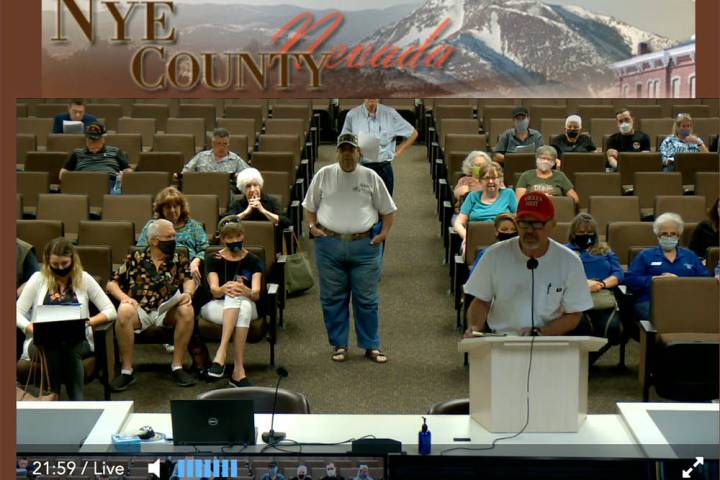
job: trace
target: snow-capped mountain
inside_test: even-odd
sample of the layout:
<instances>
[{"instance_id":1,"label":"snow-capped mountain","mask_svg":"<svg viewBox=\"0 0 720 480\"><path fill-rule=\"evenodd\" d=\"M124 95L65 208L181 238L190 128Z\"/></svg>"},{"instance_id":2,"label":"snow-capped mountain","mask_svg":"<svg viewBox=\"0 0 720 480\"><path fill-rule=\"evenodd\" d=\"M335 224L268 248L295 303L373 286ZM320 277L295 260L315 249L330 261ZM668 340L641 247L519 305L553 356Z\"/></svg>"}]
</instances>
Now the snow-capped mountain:
<instances>
[{"instance_id":1,"label":"snow-capped mountain","mask_svg":"<svg viewBox=\"0 0 720 480\"><path fill-rule=\"evenodd\" d=\"M640 41L648 42L653 49L667 48L673 44L671 40L639 29L610 17L592 13L579 7L551 5L535 0L428 0L405 18L393 24L379 29L364 41L372 42L376 45L393 44L404 47L424 41L444 19L451 18L451 23L434 44L445 43L457 48L443 71L428 70L409 73L444 83L458 83L454 90L459 93L464 90L506 92L552 85L552 90L558 92L558 85L564 85L574 93L587 93L589 89L606 87L612 80L609 64L632 56Z\"/></svg>"}]
</instances>

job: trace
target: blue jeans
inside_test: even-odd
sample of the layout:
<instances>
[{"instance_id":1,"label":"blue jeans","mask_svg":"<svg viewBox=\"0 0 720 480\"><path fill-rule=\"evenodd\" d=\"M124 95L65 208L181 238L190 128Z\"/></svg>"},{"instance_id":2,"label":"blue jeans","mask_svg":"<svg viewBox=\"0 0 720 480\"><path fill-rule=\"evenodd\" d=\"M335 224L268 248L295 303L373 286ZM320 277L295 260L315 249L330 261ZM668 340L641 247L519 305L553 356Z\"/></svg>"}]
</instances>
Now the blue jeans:
<instances>
[{"instance_id":1,"label":"blue jeans","mask_svg":"<svg viewBox=\"0 0 720 480\"><path fill-rule=\"evenodd\" d=\"M388 191L391 196L393 195L394 187L394 174L391 161L387 161L385 162L373 162L363 163L362 165L376 172L380 176L384 183Z\"/></svg>"},{"instance_id":2,"label":"blue jeans","mask_svg":"<svg viewBox=\"0 0 720 480\"><path fill-rule=\"evenodd\" d=\"M380 349L380 342L378 330L379 289L382 261L382 245L370 245L371 236L351 241L345 241L331 237L315 237L315 254L319 274L320 296L324 319L330 344L337 347L348 346L349 326L349 305L351 298L358 344L363 349Z\"/></svg>"},{"instance_id":3,"label":"blue jeans","mask_svg":"<svg viewBox=\"0 0 720 480\"><path fill-rule=\"evenodd\" d=\"M650 301L644 301L642 302L636 302L634 305L634 310L636 317L637 321L644 320L650 320Z\"/></svg>"}]
</instances>

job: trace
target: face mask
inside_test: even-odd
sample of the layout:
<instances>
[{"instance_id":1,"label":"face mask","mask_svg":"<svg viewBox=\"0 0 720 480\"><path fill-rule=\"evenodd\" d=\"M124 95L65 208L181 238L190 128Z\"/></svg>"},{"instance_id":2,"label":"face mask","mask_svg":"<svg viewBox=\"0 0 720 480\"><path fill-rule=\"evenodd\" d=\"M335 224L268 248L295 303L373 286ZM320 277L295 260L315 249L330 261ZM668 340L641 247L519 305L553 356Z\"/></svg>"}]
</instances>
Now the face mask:
<instances>
[{"instance_id":1,"label":"face mask","mask_svg":"<svg viewBox=\"0 0 720 480\"><path fill-rule=\"evenodd\" d=\"M499 232L498 231L497 236L498 241L503 241L512 238L516 237L518 235L515 231L515 233L509 232Z\"/></svg>"},{"instance_id":2,"label":"face mask","mask_svg":"<svg viewBox=\"0 0 720 480\"><path fill-rule=\"evenodd\" d=\"M659 242L659 243L661 247L664 251L670 251L676 248L676 247L678 243L678 238L676 237L660 237Z\"/></svg>"},{"instance_id":3,"label":"face mask","mask_svg":"<svg viewBox=\"0 0 720 480\"><path fill-rule=\"evenodd\" d=\"M594 244L595 242L596 235L592 234L579 234L575 236L574 244L582 250L588 248Z\"/></svg>"},{"instance_id":4,"label":"face mask","mask_svg":"<svg viewBox=\"0 0 720 480\"><path fill-rule=\"evenodd\" d=\"M270 467L269 470L269 472L271 476L275 476L277 473L277 467Z\"/></svg>"},{"instance_id":5,"label":"face mask","mask_svg":"<svg viewBox=\"0 0 720 480\"><path fill-rule=\"evenodd\" d=\"M326 471L328 477L335 477L336 475L336 469L334 468L327 468Z\"/></svg>"},{"instance_id":6,"label":"face mask","mask_svg":"<svg viewBox=\"0 0 720 480\"><path fill-rule=\"evenodd\" d=\"M573 138L571 139L577 138L579 134L579 130L567 130L566 135L567 133L568 138Z\"/></svg>"},{"instance_id":7,"label":"face mask","mask_svg":"<svg viewBox=\"0 0 720 480\"><path fill-rule=\"evenodd\" d=\"M167 257L171 256L175 253L176 245L176 240L167 240L163 241L158 241L158 247Z\"/></svg>"},{"instance_id":8,"label":"face mask","mask_svg":"<svg viewBox=\"0 0 720 480\"><path fill-rule=\"evenodd\" d=\"M359 474L359 478L360 478L364 479L368 477L368 473L364 472L362 472Z\"/></svg>"},{"instance_id":9,"label":"face mask","mask_svg":"<svg viewBox=\"0 0 720 480\"><path fill-rule=\"evenodd\" d=\"M680 136L686 137L690 135L691 133L691 129L686 129L680 128L682 129L678 129L677 131Z\"/></svg>"},{"instance_id":10,"label":"face mask","mask_svg":"<svg viewBox=\"0 0 720 480\"><path fill-rule=\"evenodd\" d=\"M528 129L529 123L529 119L525 119L521 120L516 120L515 122L515 126L516 130L521 131L525 131Z\"/></svg>"},{"instance_id":11,"label":"face mask","mask_svg":"<svg viewBox=\"0 0 720 480\"><path fill-rule=\"evenodd\" d=\"M551 170L553 163L552 161L538 159L537 161L536 159L536 164L538 169L544 172Z\"/></svg>"},{"instance_id":12,"label":"face mask","mask_svg":"<svg viewBox=\"0 0 720 480\"><path fill-rule=\"evenodd\" d=\"M233 252L239 252L243 247L243 241L237 241L239 242L235 242L227 243L226 246Z\"/></svg>"},{"instance_id":13,"label":"face mask","mask_svg":"<svg viewBox=\"0 0 720 480\"><path fill-rule=\"evenodd\" d=\"M633 127L633 123L632 122L628 122L626 123L622 123L619 125L619 129L621 133L626 134L630 133L632 131Z\"/></svg>"},{"instance_id":14,"label":"face mask","mask_svg":"<svg viewBox=\"0 0 720 480\"><path fill-rule=\"evenodd\" d=\"M62 278L70 274L73 268L73 264L71 263L68 267L60 269L61 268L56 268L51 266L50 268L54 275L60 278Z\"/></svg>"},{"instance_id":15,"label":"face mask","mask_svg":"<svg viewBox=\"0 0 720 480\"><path fill-rule=\"evenodd\" d=\"M297 475L298 479L304 479L305 477L305 473L298 473Z\"/></svg>"}]
</instances>

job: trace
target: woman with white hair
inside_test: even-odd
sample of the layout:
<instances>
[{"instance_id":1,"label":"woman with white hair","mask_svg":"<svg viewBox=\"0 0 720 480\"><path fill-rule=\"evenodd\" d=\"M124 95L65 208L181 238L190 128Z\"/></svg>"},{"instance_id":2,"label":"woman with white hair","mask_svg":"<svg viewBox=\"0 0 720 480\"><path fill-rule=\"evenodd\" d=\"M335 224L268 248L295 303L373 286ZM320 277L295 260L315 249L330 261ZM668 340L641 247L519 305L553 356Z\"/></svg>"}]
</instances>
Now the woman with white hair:
<instances>
[{"instance_id":1,"label":"woman with white hair","mask_svg":"<svg viewBox=\"0 0 720 480\"><path fill-rule=\"evenodd\" d=\"M476 150L470 152L462 162L461 169L464 176L460 177L457 184L454 189L455 205L455 213L458 214L464 200L469 193L481 190L482 186L479 177L479 170L482 166L491 162L489 155L482 151ZM448 175L452 175L455 172L448 172Z\"/></svg>"},{"instance_id":2,"label":"woman with white hair","mask_svg":"<svg viewBox=\"0 0 720 480\"><path fill-rule=\"evenodd\" d=\"M688 153L707 152L709 151L703 140L698 136L693 133L693 121L690 115L685 113L680 113L675 118L672 129L672 135L664 139L659 148L662 158L662 170L668 172L676 171L675 155L679 153Z\"/></svg>"},{"instance_id":3,"label":"woman with white hair","mask_svg":"<svg viewBox=\"0 0 720 480\"><path fill-rule=\"evenodd\" d=\"M555 136L551 145L557 152L556 168L560 168L561 164L562 154L566 152L575 153L580 153L593 152L597 150L596 146L589 135L581 133L582 127L582 118L578 115L571 115L566 118L564 131L563 134Z\"/></svg>"},{"instance_id":4,"label":"woman with white hair","mask_svg":"<svg viewBox=\"0 0 720 480\"><path fill-rule=\"evenodd\" d=\"M653 224L653 230L658 239L659 245L642 251L636 257L632 263L625 277L625 282L629 289L635 296L635 303L634 308L638 320L646 320L650 318L651 287L653 278L709 276L709 272L695 253L685 247L679 247L678 243L684 228L684 222L678 214L672 213L663 213L656 218Z\"/></svg>"},{"instance_id":5,"label":"woman with white hair","mask_svg":"<svg viewBox=\"0 0 720 480\"><path fill-rule=\"evenodd\" d=\"M235 215L241 220L252 221L256 220L261 221L270 221L284 229L290 226L291 222L287 216L283 214L281 209L277 202L273 198L262 191L264 181L260 172L254 168L247 168L238 173L237 178L237 187L240 192L240 198L234 202L229 209L228 214Z\"/></svg>"}]
</instances>

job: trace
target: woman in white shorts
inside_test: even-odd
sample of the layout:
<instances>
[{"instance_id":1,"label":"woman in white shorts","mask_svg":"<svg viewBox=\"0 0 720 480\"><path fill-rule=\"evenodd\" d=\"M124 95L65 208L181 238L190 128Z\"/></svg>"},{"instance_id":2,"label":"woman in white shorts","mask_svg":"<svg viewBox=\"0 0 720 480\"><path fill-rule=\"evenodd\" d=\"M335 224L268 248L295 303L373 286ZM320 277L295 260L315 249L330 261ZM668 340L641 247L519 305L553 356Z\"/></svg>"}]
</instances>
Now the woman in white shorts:
<instances>
[{"instance_id":1,"label":"woman in white shorts","mask_svg":"<svg viewBox=\"0 0 720 480\"><path fill-rule=\"evenodd\" d=\"M243 364L244 349L251 320L258 318L257 308L255 302L259 300L260 296L264 267L261 259L243 247L244 235L244 226L233 214L221 220L218 229L221 242L225 246L216 255L209 259L206 268L210 290L214 299L203 306L201 310L202 317L214 323L222 325L221 342L208 372L209 377L220 378L224 376L226 358L230 341L234 334L234 369L229 382L232 387L252 386L246 376Z\"/></svg>"}]
</instances>

